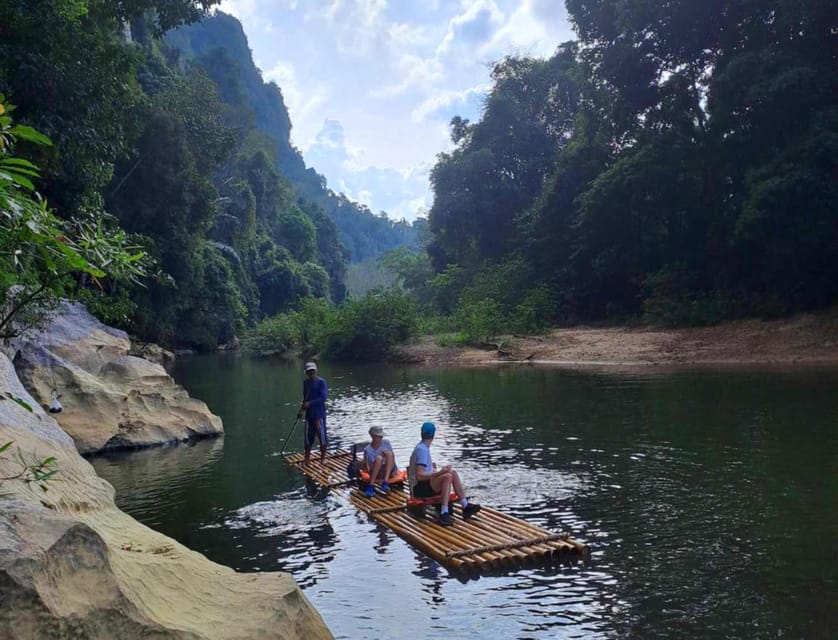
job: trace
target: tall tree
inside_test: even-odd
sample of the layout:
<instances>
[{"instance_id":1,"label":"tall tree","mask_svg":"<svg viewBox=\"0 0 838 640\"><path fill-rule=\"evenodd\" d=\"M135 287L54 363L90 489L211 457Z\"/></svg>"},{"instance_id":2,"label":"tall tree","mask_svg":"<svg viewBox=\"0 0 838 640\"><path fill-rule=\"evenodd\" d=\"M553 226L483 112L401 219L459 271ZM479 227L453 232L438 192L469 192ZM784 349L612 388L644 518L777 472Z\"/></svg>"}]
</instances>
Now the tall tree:
<instances>
[{"instance_id":1,"label":"tall tree","mask_svg":"<svg viewBox=\"0 0 838 640\"><path fill-rule=\"evenodd\" d=\"M527 208L540 191L558 152L567 141L572 130L578 99L575 46L567 43L549 60L510 57L495 66L492 75L494 85L486 101L481 121L473 125L459 118L452 120L452 139L458 147L450 154L442 154L430 177L436 197L429 218L434 239L429 248L436 267L441 270L448 262L473 263L502 256L517 244L515 218Z\"/></svg>"}]
</instances>

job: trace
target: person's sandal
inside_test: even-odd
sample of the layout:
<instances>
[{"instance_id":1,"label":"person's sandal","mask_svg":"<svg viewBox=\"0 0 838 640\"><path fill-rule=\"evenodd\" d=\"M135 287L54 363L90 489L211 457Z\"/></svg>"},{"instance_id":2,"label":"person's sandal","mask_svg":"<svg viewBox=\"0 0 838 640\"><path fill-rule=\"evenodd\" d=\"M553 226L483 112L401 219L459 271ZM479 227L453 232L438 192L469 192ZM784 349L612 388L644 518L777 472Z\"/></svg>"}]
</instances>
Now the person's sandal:
<instances>
[{"instance_id":1,"label":"person's sandal","mask_svg":"<svg viewBox=\"0 0 838 640\"><path fill-rule=\"evenodd\" d=\"M450 526L454 525L452 516L450 512L441 513L439 520L439 524L442 526Z\"/></svg>"},{"instance_id":2,"label":"person's sandal","mask_svg":"<svg viewBox=\"0 0 838 640\"><path fill-rule=\"evenodd\" d=\"M381 483L381 491L384 493L388 493L390 490L390 486L386 481Z\"/></svg>"},{"instance_id":3,"label":"person's sandal","mask_svg":"<svg viewBox=\"0 0 838 640\"><path fill-rule=\"evenodd\" d=\"M368 498L372 498L374 495L375 491L373 486L372 485L368 485L364 491L364 495Z\"/></svg>"}]
</instances>

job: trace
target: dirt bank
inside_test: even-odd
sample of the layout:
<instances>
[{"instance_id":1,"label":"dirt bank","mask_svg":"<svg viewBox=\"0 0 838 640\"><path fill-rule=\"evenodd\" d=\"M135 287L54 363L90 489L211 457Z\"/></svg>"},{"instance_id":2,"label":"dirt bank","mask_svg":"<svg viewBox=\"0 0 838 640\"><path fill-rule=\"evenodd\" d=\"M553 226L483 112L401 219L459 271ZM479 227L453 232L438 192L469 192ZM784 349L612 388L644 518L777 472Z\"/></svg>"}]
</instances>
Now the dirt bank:
<instances>
[{"instance_id":1,"label":"dirt bank","mask_svg":"<svg viewBox=\"0 0 838 640\"><path fill-rule=\"evenodd\" d=\"M439 346L438 337L426 336L405 347L402 353L404 361L429 366L483 366L507 362L522 362L574 366L588 365L603 366L688 365L777 365L838 364L838 308L819 314L804 314L781 320L766 321L755 319L735 321L712 327L676 329L632 328L621 327L603 328L580 327L565 329L555 329L542 336L500 336L495 344L484 349Z\"/></svg>"}]
</instances>

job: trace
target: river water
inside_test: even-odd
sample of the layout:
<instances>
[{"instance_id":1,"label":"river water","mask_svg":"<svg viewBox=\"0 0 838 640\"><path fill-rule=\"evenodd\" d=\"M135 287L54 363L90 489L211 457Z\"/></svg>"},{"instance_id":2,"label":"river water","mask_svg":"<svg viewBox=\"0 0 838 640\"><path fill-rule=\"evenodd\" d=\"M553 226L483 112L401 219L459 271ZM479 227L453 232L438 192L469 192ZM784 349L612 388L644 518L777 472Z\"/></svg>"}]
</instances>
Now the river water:
<instances>
[{"instance_id":1,"label":"river water","mask_svg":"<svg viewBox=\"0 0 838 640\"><path fill-rule=\"evenodd\" d=\"M838 370L768 371L714 370L682 371L571 370L525 367L472 370L323 365L321 372L330 385L328 429L335 447L362 439L372 424L383 426L401 463L406 463L424 420L437 422L434 459L459 468L472 498L553 531L569 531L592 548L591 562L521 570L464 582L355 510L345 498L315 490L278 455L293 423L302 379L300 369L277 361L203 355L177 362L174 377L224 419L225 438L92 459L97 471L117 488L117 505L142 522L241 572L284 570L292 573L337 638L698 638L835 638L838 616ZM289 451L302 449L300 428L292 435Z\"/></svg>"}]
</instances>

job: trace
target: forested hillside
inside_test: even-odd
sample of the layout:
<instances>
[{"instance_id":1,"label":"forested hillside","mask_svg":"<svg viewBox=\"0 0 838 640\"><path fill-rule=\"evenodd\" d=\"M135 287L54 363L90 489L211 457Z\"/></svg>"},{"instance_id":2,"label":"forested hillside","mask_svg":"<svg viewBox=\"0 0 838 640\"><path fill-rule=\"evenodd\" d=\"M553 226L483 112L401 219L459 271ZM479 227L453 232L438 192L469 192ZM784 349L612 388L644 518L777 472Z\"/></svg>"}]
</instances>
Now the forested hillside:
<instances>
[{"instance_id":1,"label":"forested hillside","mask_svg":"<svg viewBox=\"0 0 838 640\"><path fill-rule=\"evenodd\" d=\"M14 0L0 4L0 90L20 123L32 126L53 140L50 146L20 145L20 150L42 170L38 186L45 200L69 226L94 219L122 229L156 262L157 274L143 284L59 273L51 287L82 299L103 318L161 344L213 348L232 340L258 319L292 308L301 300L318 297L338 304L345 296L345 273L349 255L335 222L353 231L344 237L361 258L413 241L411 226L387 220L325 189L324 179L306 166L288 138L291 126L279 87L264 83L253 63L239 22L222 14L192 28L173 32L172 28L206 18L205 10L216 2L138 0L108 4L92 0ZM17 283L17 275L3 280Z\"/></svg>"},{"instance_id":2,"label":"forested hillside","mask_svg":"<svg viewBox=\"0 0 838 640\"><path fill-rule=\"evenodd\" d=\"M217 12L212 16L194 24L169 31L165 40L181 52L181 59L202 67L220 87L222 99L236 111L250 111L255 127L272 139L271 153L281 171L300 196L322 208L338 228L340 238L353 262L359 262L400 246L417 246L417 235L413 225L402 221L393 221L383 215L376 215L363 205L351 201L342 194L336 193L327 187L326 179L313 168L307 168L299 150L292 145L290 135L292 125L279 87L273 83L264 81L259 70L255 67L246 37L238 20L222 12Z\"/></svg>"},{"instance_id":3,"label":"forested hillside","mask_svg":"<svg viewBox=\"0 0 838 640\"><path fill-rule=\"evenodd\" d=\"M492 87L479 123L455 118L450 129L456 149L441 156L431 175L436 200L430 212L431 256L437 274L438 307L495 318L494 329L520 326L536 308L542 321L622 320L638 317L671 324L699 324L746 315L770 316L824 307L838 301L838 36L834 3L826 1L744 1L567 0L567 7L579 41L563 45L549 61L510 57L494 66Z\"/></svg>"}]
</instances>

